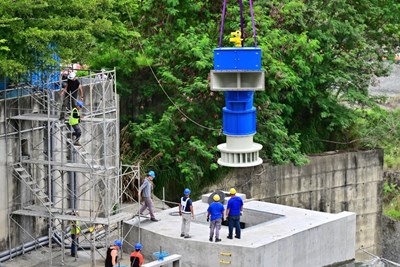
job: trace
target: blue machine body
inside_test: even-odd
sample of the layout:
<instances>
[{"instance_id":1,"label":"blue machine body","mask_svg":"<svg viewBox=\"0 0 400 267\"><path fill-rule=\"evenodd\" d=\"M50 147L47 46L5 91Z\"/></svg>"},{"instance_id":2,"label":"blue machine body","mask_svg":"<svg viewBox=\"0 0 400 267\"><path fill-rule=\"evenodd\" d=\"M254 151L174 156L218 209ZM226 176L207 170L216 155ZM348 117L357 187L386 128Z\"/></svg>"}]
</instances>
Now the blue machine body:
<instances>
[{"instance_id":1,"label":"blue machine body","mask_svg":"<svg viewBox=\"0 0 400 267\"><path fill-rule=\"evenodd\" d=\"M251 135L256 133L256 110L253 106L254 91L224 91L225 101L225 106L223 109L223 131L224 135L239 136ZM261 70L261 49L256 47L236 47L234 48L220 48L214 49L214 71L257 71Z\"/></svg>"},{"instance_id":2,"label":"blue machine body","mask_svg":"<svg viewBox=\"0 0 400 267\"><path fill-rule=\"evenodd\" d=\"M234 70L253 71L257 71L261 70L261 49L256 47L231 47L227 48L218 48L214 49L214 70Z\"/></svg>"}]
</instances>

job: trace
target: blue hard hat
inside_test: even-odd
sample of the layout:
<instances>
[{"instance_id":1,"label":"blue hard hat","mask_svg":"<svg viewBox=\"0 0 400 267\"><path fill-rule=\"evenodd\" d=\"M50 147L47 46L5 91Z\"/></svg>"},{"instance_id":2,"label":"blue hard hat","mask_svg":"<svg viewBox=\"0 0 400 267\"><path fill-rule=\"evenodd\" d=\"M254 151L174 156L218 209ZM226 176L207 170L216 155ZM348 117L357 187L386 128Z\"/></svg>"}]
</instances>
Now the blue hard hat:
<instances>
[{"instance_id":1,"label":"blue hard hat","mask_svg":"<svg viewBox=\"0 0 400 267\"><path fill-rule=\"evenodd\" d=\"M135 250L139 250L142 249L143 246L139 243L138 243L134 246Z\"/></svg>"},{"instance_id":2,"label":"blue hard hat","mask_svg":"<svg viewBox=\"0 0 400 267\"><path fill-rule=\"evenodd\" d=\"M149 171L148 175L153 177L154 179L155 177L156 176L154 171L150 170L152 171Z\"/></svg>"},{"instance_id":3,"label":"blue hard hat","mask_svg":"<svg viewBox=\"0 0 400 267\"><path fill-rule=\"evenodd\" d=\"M77 106L81 108L83 107L83 102L78 100L77 99L76 104Z\"/></svg>"},{"instance_id":4,"label":"blue hard hat","mask_svg":"<svg viewBox=\"0 0 400 267\"><path fill-rule=\"evenodd\" d=\"M191 193L190 189L186 188L183 193L185 194L183 195L189 195Z\"/></svg>"},{"instance_id":5,"label":"blue hard hat","mask_svg":"<svg viewBox=\"0 0 400 267\"><path fill-rule=\"evenodd\" d=\"M122 245L122 242L119 240L115 240L114 243L114 245L120 247L121 249Z\"/></svg>"}]
</instances>

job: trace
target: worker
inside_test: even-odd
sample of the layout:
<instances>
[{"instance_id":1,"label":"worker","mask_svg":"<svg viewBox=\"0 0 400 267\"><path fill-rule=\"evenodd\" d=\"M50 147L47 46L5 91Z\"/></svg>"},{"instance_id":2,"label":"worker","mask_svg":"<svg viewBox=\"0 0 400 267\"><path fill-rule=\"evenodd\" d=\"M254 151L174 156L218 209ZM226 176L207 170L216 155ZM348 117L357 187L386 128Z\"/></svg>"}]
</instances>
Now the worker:
<instances>
[{"instance_id":1,"label":"worker","mask_svg":"<svg viewBox=\"0 0 400 267\"><path fill-rule=\"evenodd\" d=\"M107 250L105 262L105 267L112 267L117 265L118 263L118 252L122 247L122 242L119 240L115 240L113 245L108 248Z\"/></svg>"},{"instance_id":2,"label":"worker","mask_svg":"<svg viewBox=\"0 0 400 267\"><path fill-rule=\"evenodd\" d=\"M216 193L213 197L214 202L212 202L209 206L207 210L208 214L207 215L207 223L209 220L210 224L210 230L209 241L213 242L214 230L215 232L215 242L220 242L221 240L219 237L219 232L221 228L222 221L224 220L224 213L225 209L222 203L220 203L220 196Z\"/></svg>"},{"instance_id":3,"label":"worker","mask_svg":"<svg viewBox=\"0 0 400 267\"><path fill-rule=\"evenodd\" d=\"M181 232L180 236L186 238L190 238L189 232L190 230L190 226L191 218L194 219L194 211L192 201L189 196L191 192L190 189L186 188L183 193L185 197L181 197L181 199L179 205L179 215L182 216Z\"/></svg>"},{"instance_id":4,"label":"worker","mask_svg":"<svg viewBox=\"0 0 400 267\"><path fill-rule=\"evenodd\" d=\"M130 258L130 267L138 267L142 266L143 262L144 262L144 258L142 254L141 253L142 245L139 243L137 243L134 247L135 251L131 253Z\"/></svg>"},{"instance_id":5,"label":"worker","mask_svg":"<svg viewBox=\"0 0 400 267\"><path fill-rule=\"evenodd\" d=\"M71 223L71 227L70 231L71 237L71 256L74 257L78 257L77 253L77 249L79 245L79 236L81 229L79 225L79 221L77 220L72 220ZM74 211L73 210L72 215L77 216L78 216L78 211Z\"/></svg>"},{"instance_id":6,"label":"worker","mask_svg":"<svg viewBox=\"0 0 400 267\"><path fill-rule=\"evenodd\" d=\"M243 202L241 198L236 196L236 190L232 187L229 192L230 194L230 198L227 205L226 213L226 217L228 220L228 225L229 233L227 237L228 239L232 239L233 229L234 227L235 229L235 238L241 239L240 217L242 214L243 206Z\"/></svg>"},{"instance_id":7,"label":"worker","mask_svg":"<svg viewBox=\"0 0 400 267\"><path fill-rule=\"evenodd\" d=\"M107 80L108 77L106 76L108 76L105 69L103 67L100 72L96 75L95 80L95 82L101 82Z\"/></svg>"},{"instance_id":8,"label":"worker","mask_svg":"<svg viewBox=\"0 0 400 267\"><path fill-rule=\"evenodd\" d=\"M156 177L155 172L151 170L146 177L143 182L139 189L139 194L142 193L142 196L144 203L141 208L139 212L141 215L147 207L148 211L149 209L150 216L150 220L154 222L155 222L159 221L155 218L154 211L152 197L152 192L153 186L152 182L155 177Z\"/></svg>"},{"instance_id":9,"label":"worker","mask_svg":"<svg viewBox=\"0 0 400 267\"><path fill-rule=\"evenodd\" d=\"M76 104L71 113L69 120L69 125L72 127L73 131L72 136L75 136L74 145L77 146L81 146L81 143L80 145L79 140L81 136L81 129L79 125L81 121L81 118L83 118L80 113L80 110L83 106L83 102L79 101L76 101Z\"/></svg>"},{"instance_id":10,"label":"worker","mask_svg":"<svg viewBox=\"0 0 400 267\"><path fill-rule=\"evenodd\" d=\"M73 71L68 74L68 79L66 85L62 90L60 94L62 97L66 92L67 94L63 101L63 108L65 108L70 111L72 105L74 102L79 100L78 97L78 90L80 94L80 100L83 101L84 97L83 90L82 86L79 81L76 77L76 73Z\"/></svg>"}]
</instances>

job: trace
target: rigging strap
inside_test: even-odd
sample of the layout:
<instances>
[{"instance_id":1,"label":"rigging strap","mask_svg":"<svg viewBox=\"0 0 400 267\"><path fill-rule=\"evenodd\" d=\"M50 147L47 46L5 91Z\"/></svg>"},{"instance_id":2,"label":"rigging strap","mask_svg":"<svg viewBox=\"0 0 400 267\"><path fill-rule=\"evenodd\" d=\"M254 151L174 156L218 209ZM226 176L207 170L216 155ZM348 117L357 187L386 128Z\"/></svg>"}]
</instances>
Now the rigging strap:
<instances>
[{"instance_id":1,"label":"rigging strap","mask_svg":"<svg viewBox=\"0 0 400 267\"><path fill-rule=\"evenodd\" d=\"M222 43L224 24L225 16L226 14L227 0L224 0L223 5L222 11L222 15L220 29L220 34L218 47L222 47ZM250 13L252 22L253 35L254 41L254 46L257 47L257 40L255 24L254 13L252 0L249 0L250 9ZM238 0L240 7L240 22L241 34L243 37L244 27L243 6L243 4L242 0ZM243 45L243 40L242 42L242 47Z\"/></svg>"}]
</instances>

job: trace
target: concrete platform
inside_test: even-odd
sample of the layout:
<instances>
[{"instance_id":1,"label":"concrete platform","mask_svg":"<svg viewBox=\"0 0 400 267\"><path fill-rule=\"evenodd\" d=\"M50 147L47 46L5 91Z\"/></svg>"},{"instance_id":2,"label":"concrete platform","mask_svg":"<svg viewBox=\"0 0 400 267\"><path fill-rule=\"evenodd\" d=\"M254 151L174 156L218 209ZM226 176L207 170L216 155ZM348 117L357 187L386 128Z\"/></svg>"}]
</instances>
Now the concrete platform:
<instances>
[{"instance_id":1,"label":"concrete platform","mask_svg":"<svg viewBox=\"0 0 400 267\"><path fill-rule=\"evenodd\" d=\"M247 266L258 266L279 267L294 266L298 267L323 266L340 264L355 259L355 253L356 213L342 212L338 214L331 214L296 208L264 202L250 200L245 202L243 214L241 221L245 223L241 239L227 239L228 228L224 225L221 230L222 243L209 242L209 225L206 221L206 212L208 204L200 200L194 203L195 219L191 224L190 239L180 238L181 218L178 214L178 207L159 212L155 215L161 221L152 223L149 219L135 217L134 219L124 222L123 231L127 243L133 244L140 241L144 247L142 251L146 258L151 258L153 253L162 250L174 254L182 255L181 266L189 267L232 266L238 267ZM130 251L132 247L126 247L126 252Z\"/></svg>"}]
</instances>

